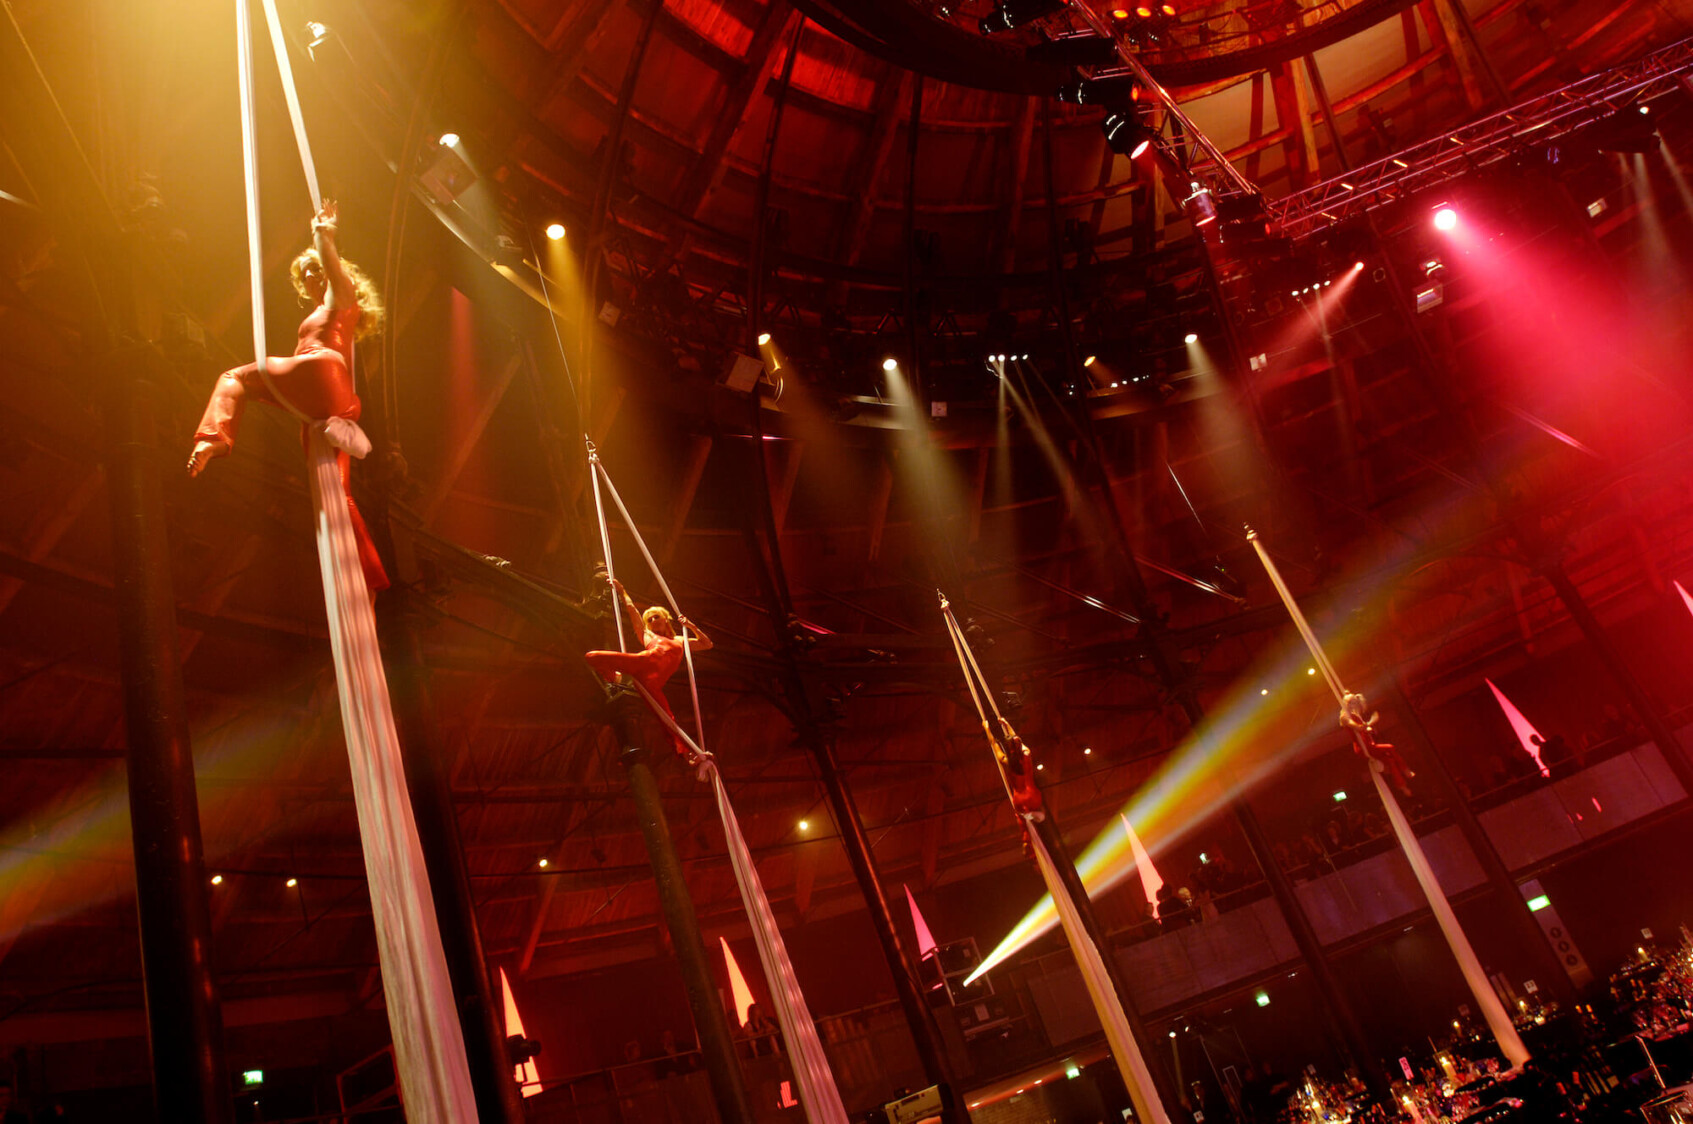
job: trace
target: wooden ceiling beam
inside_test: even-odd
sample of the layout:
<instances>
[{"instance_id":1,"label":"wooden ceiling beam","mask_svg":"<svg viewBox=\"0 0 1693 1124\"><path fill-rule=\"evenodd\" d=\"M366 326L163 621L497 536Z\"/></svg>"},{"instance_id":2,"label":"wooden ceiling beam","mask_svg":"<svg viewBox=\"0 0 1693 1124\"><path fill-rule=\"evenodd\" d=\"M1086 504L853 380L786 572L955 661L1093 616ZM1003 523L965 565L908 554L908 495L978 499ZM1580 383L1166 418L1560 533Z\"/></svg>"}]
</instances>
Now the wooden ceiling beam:
<instances>
[{"instance_id":1,"label":"wooden ceiling beam","mask_svg":"<svg viewBox=\"0 0 1693 1124\"><path fill-rule=\"evenodd\" d=\"M729 86L704 147L693 167L679 197L677 210L697 218L725 173L724 156L747 116L748 108L762 96L770 79L772 58L779 44L786 39L792 22L804 18L789 7L787 0L772 0L748 47L741 74Z\"/></svg>"}]
</instances>

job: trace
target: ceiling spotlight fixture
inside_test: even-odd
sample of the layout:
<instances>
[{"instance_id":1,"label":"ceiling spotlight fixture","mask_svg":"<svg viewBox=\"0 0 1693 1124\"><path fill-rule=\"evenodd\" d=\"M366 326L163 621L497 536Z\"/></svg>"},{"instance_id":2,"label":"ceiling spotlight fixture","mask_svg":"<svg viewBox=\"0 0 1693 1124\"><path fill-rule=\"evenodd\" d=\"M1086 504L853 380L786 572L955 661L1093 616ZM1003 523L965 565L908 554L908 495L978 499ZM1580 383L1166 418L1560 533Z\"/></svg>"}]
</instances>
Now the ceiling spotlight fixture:
<instances>
[{"instance_id":1,"label":"ceiling spotlight fixture","mask_svg":"<svg viewBox=\"0 0 1693 1124\"><path fill-rule=\"evenodd\" d=\"M1184 340L1185 344L1193 344L1198 342L1198 333L1190 332L1185 335Z\"/></svg>"},{"instance_id":2,"label":"ceiling spotlight fixture","mask_svg":"<svg viewBox=\"0 0 1693 1124\"><path fill-rule=\"evenodd\" d=\"M210 882L214 887L222 884L224 880L222 874L215 874L211 877Z\"/></svg>"},{"instance_id":3,"label":"ceiling spotlight fixture","mask_svg":"<svg viewBox=\"0 0 1693 1124\"><path fill-rule=\"evenodd\" d=\"M565 238L566 234L566 228L560 223L555 222L548 225L545 229L545 233L548 239L554 241L559 241Z\"/></svg>"},{"instance_id":4,"label":"ceiling spotlight fixture","mask_svg":"<svg viewBox=\"0 0 1693 1124\"><path fill-rule=\"evenodd\" d=\"M1083 365L1085 368L1093 366L1097 360L1096 356L1090 354L1084 358Z\"/></svg>"},{"instance_id":5,"label":"ceiling spotlight fixture","mask_svg":"<svg viewBox=\"0 0 1693 1124\"><path fill-rule=\"evenodd\" d=\"M1215 200L1210 190L1197 181L1191 181L1191 194L1183 202L1184 209L1196 227L1204 226L1216 221L1218 214Z\"/></svg>"},{"instance_id":6,"label":"ceiling spotlight fixture","mask_svg":"<svg viewBox=\"0 0 1693 1124\"><path fill-rule=\"evenodd\" d=\"M538 860L538 866L543 869L547 868L549 865L549 859L543 857Z\"/></svg>"},{"instance_id":7,"label":"ceiling spotlight fixture","mask_svg":"<svg viewBox=\"0 0 1693 1124\"><path fill-rule=\"evenodd\" d=\"M806 819L802 819L798 821L798 829L803 832L809 830L809 821Z\"/></svg>"},{"instance_id":8,"label":"ceiling spotlight fixture","mask_svg":"<svg viewBox=\"0 0 1693 1124\"><path fill-rule=\"evenodd\" d=\"M460 138L458 134L454 132L447 132L440 134L437 142L443 147L451 148L455 147L459 144Z\"/></svg>"},{"instance_id":9,"label":"ceiling spotlight fixture","mask_svg":"<svg viewBox=\"0 0 1693 1124\"><path fill-rule=\"evenodd\" d=\"M767 332L758 334L757 343L760 346L765 346L771 343L771 335Z\"/></svg>"},{"instance_id":10,"label":"ceiling spotlight fixture","mask_svg":"<svg viewBox=\"0 0 1693 1124\"><path fill-rule=\"evenodd\" d=\"M1056 12L1066 6L1064 0L1001 0L997 7L988 15L979 20L978 28L983 35L990 35L1028 25Z\"/></svg>"},{"instance_id":11,"label":"ceiling spotlight fixture","mask_svg":"<svg viewBox=\"0 0 1693 1124\"><path fill-rule=\"evenodd\" d=\"M891 357L884 359L882 366L885 371L894 371L898 365L897 360Z\"/></svg>"},{"instance_id":12,"label":"ceiling spotlight fixture","mask_svg":"<svg viewBox=\"0 0 1693 1124\"><path fill-rule=\"evenodd\" d=\"M1443 204L1434 211L1433 224L1438 231L1452 231L1458 224L1458 216L1456 211L1452 208Z\"/></svg>"},{"instance_id":13,"label":"ceiling spotlight fixture","mask_svg":"<svg viewBox=\"0 0 1693 1124\"><path fill-rule=\"evenodd\" d=\"M1122 73L1082 79L1058 88L1054 95L1060 102L1079 105L1120 104L1133 98L1138 86L1133 74Z\"/></svg>"},{"instance_id":14,"label":"ceiling spotlight fixture","mask_svg":"<svg viewBox=\"0 0 1693 1124\"><path fill-rule=\"evenodd\" d=\"M1124 21L1130 18L1132 13L1127 9L1118 7L1111 10L1110 14L1113 19L1119 21Z\"/></svg>"},{"instance_id":15,"label":"ceiling spotlight fixture","mask_svg":"<svg viewBox=\"0 0 1693 1124\"><path fill-rule=\"evenodd\" d=\"M1136 160L1148 151L1155 137L1154 132L1139 119L1138 113L1132 106L1107 112L1102 122L1102 127L1109 146L1114 152Z\"/></svg>"},{"instance_id":16,"label":"ceiling spotlight fixture","mask_svg":"<svg viewBox=\"0 0 1693 1124\"><path fill-rule=\"evenodd\" d=\"M286 880L285 885L288 888L296 888L298 885L298 879L294 877L291 877Z\"/></svg>"}]
</instances>

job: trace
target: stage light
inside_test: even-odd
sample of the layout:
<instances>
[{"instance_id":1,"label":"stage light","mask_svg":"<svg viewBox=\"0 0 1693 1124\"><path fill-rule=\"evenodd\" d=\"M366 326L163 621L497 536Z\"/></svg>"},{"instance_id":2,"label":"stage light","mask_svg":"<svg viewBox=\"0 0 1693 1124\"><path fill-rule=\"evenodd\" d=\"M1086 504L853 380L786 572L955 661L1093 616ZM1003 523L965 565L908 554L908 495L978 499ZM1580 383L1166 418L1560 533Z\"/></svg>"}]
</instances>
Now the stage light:
<instances>
[{"instance_id":1,"label":"stage light","mask_svg":"<svg viewBox=\"0 0 1693 1124\"><path fill-rule=\"evenodd\" d=\"M893 371L897 369L898 364L896 359L890 357L885 359L882 364L883 371Z\"/></svg>"},{"instance_id":2,"label":"stage light","mask_svg":"<svg viewBox=\"0 0 1693 1124\"><path fill-rule=\"evenodd\" d=\"M1650 107L1646 105L1642 105L1638 107L1638 112L1643 115L1650 113Z\"/></svg>"},{"instance_id":3,"label":"stage light","mask_svg":"<svg viewBox=\"0 0 1693 1124\"><path fill-rule=\"evenodd\" d=\"M805 819L798 820L798 830L803 832L809 830L809 821Z\"/></svg>"},{"instance_id":4,"label":"stage light","mask_svg":"<svg viewBox=\"0 0 1693 1124\"><path fill-rule=\"evenodd\" d=\"M1174 6L1166 3L1162 5L1160 10L1164 15L1172 17L1176 15L1176 10Z\"/></svg>"},{"instance_id":5,"label":"stage light","mask_svg":"<svg viewBox=\"0 0 1693 1124\"><path fill-rule=\"evenodd\" d=\"M1210 190L1194 180L1191 184L1192 193L1183 202L1183 207L1196 227L1204 226L1216 221L1218 216L1215 200Z\"/></svg>"},{"instance_id":6,"label":"stage light","mask_svg":"<svg viewBox=\"0 0 1693 1124\"><path fill-rule=\"evenodd\" d=\"M549 860L545 857L543 857L538 860L538 867L544 869L549 866Z\"/></svg>"},{"instance_id":7,"label":"stage light","mask_svg":"<svg viewBox=\"0 0 1693 1124\"><path fill-rule=\"evenodd\" d=\"M297 888L298 884L298 878L291 877L286 880L285 885L288 889Z\"/></svg>"},{"instance_id":8,"label":"stage light","mask_svg":"<svg viewBox=\"0 0 1693 1124\"><path fill-rule=\"evenodd\" d=\"M1137 112L1133 107L1108 112L1102 120L1102 127L1109 146L1112 150L1131 159L1137 159L1148 151L1156 134L1140 120Z\"/></svg>"},{"instance_id":9,"label":"stage light","mask_svg":"<svg viewBox=\"0 0 1693 1124\"><path fill-rule=\"evenodd\" d=\"M1270 998L1266 992L1260 991L1255 994L1255 1001L1257 1006L1262 1007L1267 1007L1270 1003Z\"/></svg>"},{"instance_id":10,"label":"stage light","mask_svg":"<svg viewBox=\"0 0 1693 1124\"><path fill-rule=\"evenodd\" d=\"M325 24L317 21L308 21L305 26L310 39L307 46L308 52L323 44L328 36L329 30Z\"/></svg>"},{"instance_id":11,"label":"stage light","mask_svg":"<svg viewBox=\"0 0 1693 1124\"><path fill-rule=\"evenodd\" d=\"M1098 358L1094 355L1087 355L1083 361L1083 365L1085 368L1092 367L1096 362Z\"/></svg>"},{"instance_id":12,"label":"stage light","mask_svg":"<svg viewBox=\"0 0 1693 1124\"><path fill-rule=\"evenodd\" d=\"M1062 9L1065 5L1064 0L1001 0L1000 4L990 14L979 21L978 28L984 36L1025 26Z\"/></svg>"},{"instance_id":13,"label":"stage light","mask_svg":"<svg viewBox=\"0 0 1693 1124\"><path fill-rule=\"evenodd\" d=\"M1133 75L1123 74L1097 78L1086 78L1058 88L1054 95L1061 102L1080 105L1121 104L1132 99L1137 88L1137 82Z\"/></svg>"},{"instance_id":14,"label":"stage light","mask_svg":"<svg viewBox=\"0 0 1693 1124\"><path fill-rule=\"evenodd\" d=\"M766 332L764 333L760 333L757 339L757 344L760 346L767 346L771 341L771 337L770 333Z\"/></svg>"},{"instance_id":15,"label":"stage light","mask_svg":"<svg viewBox=\"0 0 1693 1124\"><path fill-rule=\"evenodd\" d=\"M1316 673L1316 669L1313 667L1307 667L1307 676L1314 676Z\"/></svg>"},{"instance_id":16,"label":"stage light","mask_svg":"<svg viewBox=\"0 0 1693 1124\"><path fill-rule=\"evenodd\" d=\"M1044 763L1037 763L1035 767L1037 771L1044 771Z\"/></svg>"},{"instance_id":17,"label":"stage light","mask_svg":"<svg viewBox=\"0 0 1693 1124\"><path fill-rule=\"evenodd\" d=\"M459 135L453 132L445 132L440 135L437 142L443 147L451 148L456 147L459 143L460 139Z\"/></svg>"},{"instance_id":18,"label":"stage light","mask_svg":"<svg viewBox=\"0 0 1693 1124\"><path fill-rule=\"evenodd\" d=\"M1366 267L1364 261L1360 260L1355 262L1353 269L1355 273L1361 271Z\"/></svg>"},{"instance_id":19,"label":"stage light","mask_svg":"<svg viewBox=\"0 0 1693 1124\"><path fill-rule=\"evenodd\" d=\"M559 241L565 238L566 234L566 228L560 223L555 222L548 225L545 229L545 234L548 239L554 241Z\"/></svg>"},{"instance_id":20,"label":"stage light","mask_svg":"<svg viewBox=\"0 0 1693 1124\"><path fill-rule=\"evenodd\" d=\"M1143 6L1138 6L1135 10L1135 14L1142 19L1146 19L1151 17L1152 11L1149 7Z\"/></svg>"},{"instance_id":21,"label":"stage light","mask_svg":"<svg viewBox=\"0 0 1693 1124\"><path fill-rule=\"evenodd\" d=\"M1185 335L1184 340L1186 344L1192 344L1197 343L1199 338L1197 334L1198 333L1190 332Z\"/></svg>"},{"instance_id":22,"label":"stage light","mask_svg":"<svg viewBox=\"0 0 1693 1124\"><path fill-rule=\"evenodd\" d=\"M1124 21L1130 18L1131 13L1128 9L1122 8L1113 8L1110 14L1113 19L1120 21Z\"/></svg>"},{"instance_id":23,"label":"stage light","mask_svg":"<svg viewBox=\"0 0 1693 1124\"><path fill-rule=\"evenodd\" d=\"M223 876L220 874L215 874L211 877L210 881L213 886L217 886L223 884Z\"/></svg>"},{"instance_id":24,"label":"stage light","mask_svg":"<svg viewBox=\"0 0 1693 1124\"><path fill-rule=\"evenodd\" d=\"M1450 207L1442 206L1434 212L1433 223L1435 228L1442 231L1451 231L1458 225L1458 216L1456 211Z\"/></svg>"},{"instance_id":25,"label":"stage light","mask_svg":"<svg viewBox=\"0 0 1693 1124\"><path fill-rule=\"evenodd\" d=\"M1268 688L1261 688L1260 693L1261 696L1268 696L1269 692Z\"/></svg>"},{"instance_id":26,"label":"stage light","mask_svg":"<svg viewBox=\"0 0 1693 1124\"><path fill-rule=\"evenodd\" d=\"M1173 1039L1177 1037L1177 1032L1173 1029L1168 1032L1168 1036Z\"/></svg>"},{"instance_id":27,"label":"stage light","mask_svg":"<svg viewBox=\"0 0 1693 1124\"><path fill-rule=\"evenodd\" d=\"M1092 751L1091 747L1084 747L1083 752L1084 756L1091 755Z\"/></svg>"}]
</instances>

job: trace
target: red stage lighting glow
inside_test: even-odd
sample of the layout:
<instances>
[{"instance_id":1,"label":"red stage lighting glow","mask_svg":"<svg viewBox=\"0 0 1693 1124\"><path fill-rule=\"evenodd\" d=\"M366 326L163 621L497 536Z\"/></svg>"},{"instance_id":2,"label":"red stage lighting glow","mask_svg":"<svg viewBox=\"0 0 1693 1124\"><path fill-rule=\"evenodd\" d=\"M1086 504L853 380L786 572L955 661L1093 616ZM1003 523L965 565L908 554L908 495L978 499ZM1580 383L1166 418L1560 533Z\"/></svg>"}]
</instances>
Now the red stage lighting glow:
<instances>
[{"instance_id":1,"label":"red stage lighting glow","mask_svg":"<svg viewBox=\"0 0 1693 1124\"><path fill-rule=\"evenodd\" d=\"M1136 15L1143 19L1150 18L1152 14L1152 10L1144 6L1140 6L1135 9Z\"/></svg>"},{"instance_id":2,"label":"red stage lighting glow","mask_svg":"<svg viewBox=\"0 0 1693 1124\"><path fill-rule=\"evenodd\" d=\"M1129 19L1131 15L1130 10L1123 8L1114 8L1110 13L1113 19L1121 21Z\"/></svg>"},{"instance_id":3,"label":"red stage lighting glow","mask_svg":"<svg viewBox=\"0 0 1693 1124\"><path fill-rule=\"evenodd\" d=\"M1365 263L1361 260L1356 261L1353 268L1355 272L1362 271L1365 267Z\"/></svg>"},{"instance_id":4,"label":"red stage lighting glow","mask_svg":"<svg viewBox=\"0 0 1693 1124\"><path fill-rule=\"evenodd\" d=\"M1456 228L1458 221L1458 216L1456 211L1450 207L1443 206L1434 213L1433 223L1437 230L1450 231Z\"/></svg>"}]
</instances>

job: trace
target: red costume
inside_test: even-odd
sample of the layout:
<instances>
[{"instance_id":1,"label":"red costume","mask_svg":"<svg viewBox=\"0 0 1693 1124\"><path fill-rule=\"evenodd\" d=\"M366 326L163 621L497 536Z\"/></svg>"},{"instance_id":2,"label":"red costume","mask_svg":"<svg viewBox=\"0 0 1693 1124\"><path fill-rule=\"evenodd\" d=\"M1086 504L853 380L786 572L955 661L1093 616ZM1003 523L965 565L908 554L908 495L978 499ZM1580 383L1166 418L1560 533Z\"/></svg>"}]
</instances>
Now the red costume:
<instances>
[{"instance_id":1,"label":"red costume","mask_svg":"<svg viewBox=\"0 0 1693 1124\"><path fill-rule=\"evenodd\" d=\"M682 640L646 630L643 638L644 650L636 653L600 650L590 651L585 657L590 667L602 678L611 681L616 674L623 674L640 683L652 697L652 701L674 722L674 713L664 693L664 687L684 661ZM685 742L670 731L677 752L686 757L692 752Z\"/></svg>"},{"instance_id":2,"label":"red costume","mask_svg":"<svg viewBox=\"0 0 1693 1124\"><path fill-rule=\"evenodd\" d=\"M300 324L296 351L292 357L267 359L267 371L279 394L300 411L318 420L336 417L357 421L362 405L354 392L346 359L360 314L357 306L332 312L325 302L313 310ZM277 405L255 363L224 372L219 378L194 437L218 444L212 456L226 456L232 451L247 396ZM338 462L362 567L368 588L374 593L390 585L361 515L348 490L350 459L346 451L338 451Z\"/></svg>"}]
</instances>

